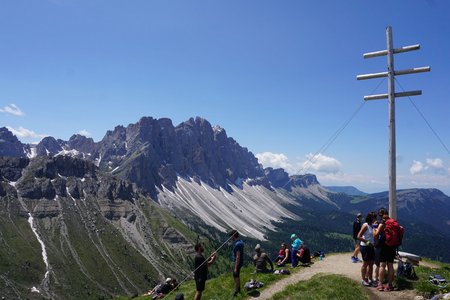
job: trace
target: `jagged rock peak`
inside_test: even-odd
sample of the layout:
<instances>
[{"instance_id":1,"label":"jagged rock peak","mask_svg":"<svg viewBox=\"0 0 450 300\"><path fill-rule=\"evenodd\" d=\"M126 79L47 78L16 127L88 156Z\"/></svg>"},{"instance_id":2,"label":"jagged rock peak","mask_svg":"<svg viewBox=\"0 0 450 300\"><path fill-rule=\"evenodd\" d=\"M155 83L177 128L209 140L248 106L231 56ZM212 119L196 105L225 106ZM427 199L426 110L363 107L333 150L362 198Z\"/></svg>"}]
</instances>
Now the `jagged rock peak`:
<instances>
[{"instance_id":1,"label":"jagged rock peak","mask_svg":"<svg viewBox=\"0 0 450 300\"><path fill-rule=\"evenodd\" d=\"M74 149L85 153L91 153L95 151L96 144L93 139L80 134L74 134L76 135L72 135L68 142L68 147L69 145L70 149Z\"/></svg>"},{"instance_id":2,"label":"jagged rock peak","mask_svg":"<svg viewBox=\"0 0 450 300\"><path fill-rule=\"evenodd\" d=\"M25 152L26 145L22 144L14 134L9 130L5 127L1 127L0 130L0 156L22 157L26 155L26 150Z\"/></svg>"},{"instance_id":3,"label":"jagged rock peak","mask_svg":"<svg viewBox=\"0 0 450 300\"><path fill-rule=\"evenodd\" d=\"M36 147L36 152L37 156L43 156L51 154L56 154L62 150L63 150L62 145L65 143L61 140L58 140L58 141L54 138L50 136L42 139Z\"/></svg>"}]
</instances>

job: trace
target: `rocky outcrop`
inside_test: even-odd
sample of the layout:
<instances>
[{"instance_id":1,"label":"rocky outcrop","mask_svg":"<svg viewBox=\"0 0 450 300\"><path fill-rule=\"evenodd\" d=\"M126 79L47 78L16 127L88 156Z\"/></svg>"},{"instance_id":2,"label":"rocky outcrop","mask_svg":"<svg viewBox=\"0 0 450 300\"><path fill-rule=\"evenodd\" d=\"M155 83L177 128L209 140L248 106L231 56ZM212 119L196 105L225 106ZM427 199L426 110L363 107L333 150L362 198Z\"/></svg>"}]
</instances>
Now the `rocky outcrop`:
<instances>
[{"instance_id":1,"label":"rocky outcrop","mask_svg":"<svg viewBox=\"0 0 450 300\"><path fill-rule=\"evenodd\" d=\"M29 159L25 158L9 157L0 157L0 179L5 179L11 182L16 182L22 175L22 171L29 163Z\"/></svg>"},{"instance_id":2,"label":"rocky outcrop","mask_svg":"<svg viewBox=\"0 0 450 300\"><path fill-rule=\"evenodd\" d=\"M23 144L18 140L16 136L11 133L6 127L1 127L0 130L0 156L19 157L26 157L26 153L25 148L26 150L27 146Z\"/></svg>"},{"instance_id":3,"label":"rocky outcrop","mask_svg":"<svg viewBox=\"0 0 450 300\"><path fill-rule=\"evenodd\" d=\"M316 176L312 174L306 174L304 175L294 175L290 177L290 180L289 185L292 187L301 187L306 188L309 186L314 185L318 185L320 184L318 181Z\"/></svg>"},{"instance_id":4,"label":"rocky outcrop","mask_svg":"<svg viewBox=\"0 0 450 300\"><path fill-rule=\"evenodd\" d=\"M285 169L280 168L274 169L269 167L264 170L266 176L271 183L273 187L278 188L284 187L287 183L289 181L289 177L288 173L283 170Z\"/></svg>"}]
</instances>

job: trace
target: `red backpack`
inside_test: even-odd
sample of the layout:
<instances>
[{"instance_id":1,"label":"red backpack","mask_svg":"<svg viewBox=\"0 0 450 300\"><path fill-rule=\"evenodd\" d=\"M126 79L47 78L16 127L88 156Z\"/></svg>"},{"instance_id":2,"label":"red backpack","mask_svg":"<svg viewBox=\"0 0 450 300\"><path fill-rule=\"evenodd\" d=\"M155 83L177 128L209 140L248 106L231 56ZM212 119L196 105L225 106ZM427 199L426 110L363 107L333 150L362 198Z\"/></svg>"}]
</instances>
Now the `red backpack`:
<instances>
[{"instance_id":1,"label":"red backpack","mask_svg":"<svg viewBox=\"0 0 450 300\"><path fill-rule=\"evenodd\" d=\"M397 221L393 219L387 219L385 223L385 227L384 231L386 239L385 242L386 245L392 247L396 247L401 245L404 233L404 229L403 227L399 225Z\"/></svg>"}]
</instances>

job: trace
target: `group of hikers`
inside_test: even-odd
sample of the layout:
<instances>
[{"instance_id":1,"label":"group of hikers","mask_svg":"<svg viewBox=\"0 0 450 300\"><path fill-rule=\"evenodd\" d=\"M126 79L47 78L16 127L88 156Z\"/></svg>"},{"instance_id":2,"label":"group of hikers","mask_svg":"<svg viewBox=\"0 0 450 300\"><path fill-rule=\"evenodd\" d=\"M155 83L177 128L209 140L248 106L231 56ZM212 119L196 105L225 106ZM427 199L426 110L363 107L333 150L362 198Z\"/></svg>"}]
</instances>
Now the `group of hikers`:
<instances>
[{"instance_id":1,"label":"group of hikers","mask_svg":"<svg viewBox=\"0 0 450 300\"><path fill-rule=\"evenodd\" d=\"M255 267L255 273L266 273L289 274L290 272L286 270L274 270L274 265L282 267L290 263L292 267L296 267L300 264L305 265L311 263L310 250L295 233L290 236L292 243L290 248L284 241L281 245L277 257L272 261L266 252L262 250L260 244L257 244L254 249L253 263ZM200 300L205 289L205 284L208 277L208 269L216 259L216 252L214 252L207 258L203 255L204 247L202 243L197 243L194 247L196 254L194 260L194 277L196 288L194 299ZM240 237L239 233L235 230L231 230L228 234L233 244L232 249L232 273L234 284L234 291L233 296L237 296L241 291L241 286L240 273L241 269L244 264L244 243ZM174 283L174 279L168 278L165 284L160 284L148 293L155 299L162 298L167 294L177 287ZM180 293L176 299L183 299Z\"/></svg>"},{"instance_id":2,"label":"group of hikers","mask_svg":"<svg viewBox=\"0 0 450 300\"><path fill-rule=\"evenodd\" d=\"M291 262L292 267L298 266L299 262L303 264L307 264L311 262L310 252L303 242L295 233L291 235L292 244L290 250L284 242L283 242L277 256L274 261L276 265L280 267ZM214 251L208 260L205 259L202 253L204 249L200 243L194 247L197 253L194 262L194 277L196 284L195 300L200 300L205 287L205 282L207 278L207 272L208 268L214 261L216 257L216 253ZM233 267L232 274L234 281L234 292L233 296L237 296L241 291L240 271L244 263L244 243L240 237L239 233L235 230L231 230L228 234L233 243L232 254ZM265 251L263 252L259 243L254 247L255 253L253 257L253 261L256 273L274 273L274 264Z\"/></svg>"},{"instance_id":3,"label":"group of hikers","mask_svg":"<svg viewBox=\"0 0 450 300\"><path fill-rule=\"evenodd\" d=\"M390 291L394 290L393 281L394 283L394 260L396 256L398 247L401 243L403 235L403 227L399 226L396 220L389 217L387 210L384 208L380 208L377 213L373 212L369 212L365 218L365 223L361 222L362 214L358 213L356 219L353 224L353 237L355 241L355 247L353 255L350 260L354 263L361 262L357 257L360 251L362 258L361 275L362 279L361 284L368 287L375 287L380 291ZM384 285L386 268L387 268L387 284Z\"/></svg>"},{"instance_id":4,"label":"group of hikers","mask_svg":"<svg viewBox=\"0 0 450 300\"><path fill-rule=\"evenodd\" d=\"M355 248L351 259L353 263L361 262L357 257L360 251L362 258L361 274L362 279L361 285L375 287L380 291L393 291L394 269L393 265L397 250L403 236L403 228L394 220L389 217L386 209L380 208L377 213L373 212L368 213L363 224L361 212L357 214L357 218L353 224L353 237L355 241ZM292 243L289 247L285 242L281 243L277 257L272 261L258 243L254 249L255 253L253 259L256 273L274 273L274 264L280 268L288 264L296 268L299 264L306 265L311 264L311 254L309 249L294 232L290 237ZM197 243L194 248L196 253L194 260L194 277L196 288L194 299L200 300L205 289L205 284L208 277L208 269L216 259L216 251L207 258L203 255L204 247L202 243ZM233 296L237 296L241 291L240 271L244 263L244 244L237 230L231 230L228 234L233 243L232 250L232 273L234 284L234 292ZM170 278L166 282L167 289L160 293L156 293L156 297L160 298L164 297L164 292L170 292L176 287ZM387 269L387 284L383 285L386 267ZM323 251L313 255L323 257ZM182 295L178 299L182 299Z\"/></svg>"}]
</instances>

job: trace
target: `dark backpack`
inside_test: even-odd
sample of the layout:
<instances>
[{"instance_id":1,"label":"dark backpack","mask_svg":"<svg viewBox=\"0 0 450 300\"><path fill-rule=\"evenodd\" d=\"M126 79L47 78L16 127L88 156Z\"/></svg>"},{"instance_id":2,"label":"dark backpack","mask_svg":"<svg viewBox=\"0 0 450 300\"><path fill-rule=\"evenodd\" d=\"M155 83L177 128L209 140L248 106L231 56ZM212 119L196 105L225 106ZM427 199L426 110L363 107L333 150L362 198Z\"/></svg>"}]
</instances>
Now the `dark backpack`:
<instances>
[{"instance_id":1,"label":"dark backpack","mask_svg":"<svg viewBox=\"0 0 450 300\"><path fill-rule=\"evenodd\" d=\"M417 280L418 278L415 272L414 268L412 264L408 262L405 263L401 261L398 262L397 273L397 277L404 277L411 280Z\"/></svg>"},{"instance_id":2,"label":"dark backpack","mask_svg":"<svg viewBox=\"0 0 450 300\"><path fill-rule=\"evenodd\" d=\"M308 247L304 247L304 251L302 257L300 258L299 259L300 262L305 264L310 263L311 263L311 256L310 251Z\"/></svg>"},{"instance_id":3,"label":"dark backpack","mask_svg":"<svg viewBox=\"0 0 450 300\"><path fill-rule=\"evenodd\" d=\"M393 247L401 246L404 233L404 229L403 227L399 225L397 221L393 219L387 219L385 223L385 227L384 231L385 235L385 244L388 246Z\"/></svg>"}]
</instances>

